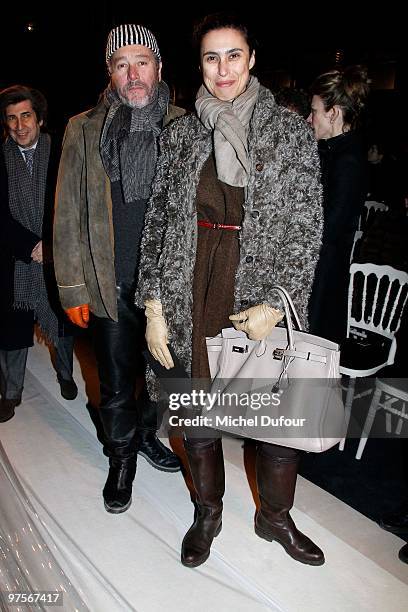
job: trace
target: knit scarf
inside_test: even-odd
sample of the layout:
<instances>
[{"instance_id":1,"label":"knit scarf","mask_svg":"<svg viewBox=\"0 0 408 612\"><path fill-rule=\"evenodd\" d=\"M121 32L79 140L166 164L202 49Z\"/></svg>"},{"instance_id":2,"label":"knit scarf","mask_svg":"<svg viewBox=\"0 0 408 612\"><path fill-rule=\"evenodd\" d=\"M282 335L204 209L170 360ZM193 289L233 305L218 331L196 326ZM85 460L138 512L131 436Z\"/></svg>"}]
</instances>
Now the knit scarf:
<instances>
[{"instance_id":1,"label":"knit scarf","mask_svg":"<svg viewBox=\"0 0 408 612\"><path fill-rule=\"evenodd\" d=\"M29 174L25 161L14 139L8 138L4 144L4 152L8 176L9 202L9 207L12 217L41 238L43 230L43 222L47 176L51 144L49 135L41 133L38 141L33 160L33 173ZM58 318L50 306L44 273L46 266L33 261L28 264L22 261L16 260L14 268L14 309L33 310L35 318L48 339L56 344L58 339Z\"/></svg>"},{"instance_id":2,"label":"knit scarf","mask_svg":"<svg viewBox=\"0 0 408 612\"><path fill-rule=\"evenodd\" d=\"M248 186L250 167L247 137L248 139L249 124L258 95L259 85L257 78L252 76L245 91L231 102L221 101L215 97L202 85L197 94L195 106L198 116L204 126L213 131L214 149L218 179L232 186L243 187Z\"/></svg>"},{"instance_id":3,"label":"knit scarf","mask_svg":"<svg viewBox=\"0 0 408 612\"><path fill-rule=\"evenodd\" d=\"M122 186L124 201L128 203L150 197L151 185L153 179L158 155L157 136L161 133L163 118L167 111L169 100L169 88L162 80L158 85L156 95L153 101L143 108L132 108L124 104L120 99L116 91L109 85L104 94L105 103L109 107L101 136L100 150L103 163L111 182L120 181Z\"/></svg>"}]
</instances>

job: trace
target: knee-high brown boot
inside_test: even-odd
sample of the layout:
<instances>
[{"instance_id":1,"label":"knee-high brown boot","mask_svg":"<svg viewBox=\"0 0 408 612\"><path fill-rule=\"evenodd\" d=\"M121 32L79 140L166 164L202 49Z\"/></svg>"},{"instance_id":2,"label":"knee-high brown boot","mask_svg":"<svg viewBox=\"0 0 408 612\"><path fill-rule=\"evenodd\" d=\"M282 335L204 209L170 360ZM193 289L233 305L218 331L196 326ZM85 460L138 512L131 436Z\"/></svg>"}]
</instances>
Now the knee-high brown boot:
<instances>
[{"instance_id":1,"label":"knee-high brown boot","mask_svg":"<svg viewBox=\"0 0 408 612\"><path fill-rule=\"evenodd\" d=\"M260 501L260 508L256 515L255 522L255 531L258 536L269 541L275 540L281 544L292 558L303 563L313 565L322 565L325 561L323 552L305 535L298 530L289 513L293 505L297 474L299 461L299 457L292 458L282 457L272 457L263 453L261 449L258 449L256 461L256 473L258 490Z\"/></svg>"},{"instance_id":2,"label":"knee-high brown boot","mask_svg":"<svg viewBox=\"0 0 408 612\"><path fill-rule=\"evenodd\" d=\"M197 494L196 503L196 518L183 540L181 554L181 562L188 567L197 567L206 561L209 556L212 542L222 529L222 499L225 489L225 480L224 463L221 440L219 439L203 446L192 444L185 440L184 444L195 489Z\"/></svg>"}]
</instances>

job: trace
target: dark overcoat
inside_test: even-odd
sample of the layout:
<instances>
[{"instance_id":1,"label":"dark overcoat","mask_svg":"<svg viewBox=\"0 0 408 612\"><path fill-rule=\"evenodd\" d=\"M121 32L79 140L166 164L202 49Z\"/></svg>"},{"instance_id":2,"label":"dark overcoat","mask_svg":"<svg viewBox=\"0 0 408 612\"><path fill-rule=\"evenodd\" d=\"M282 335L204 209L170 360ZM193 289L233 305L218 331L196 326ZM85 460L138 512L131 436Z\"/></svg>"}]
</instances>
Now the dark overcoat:
<instances>
[{"instance_id":1,"label":"dark overcoat","mask_svg":"<svg viewBox=\"0 0 408 612\"><path fill-rule=\"evenodd\" d=\"M347 302L349 278L350 257L359 217L362 211L366 197L368 180L368 162L361 138L356 132L351 131L329 139L319 141L319 150L322 172L324 217L323 243L314 281L310 306L310 328L311 332L339 343L346 338L347 314Z\"/></svg>"},{"instance_id":2,"label":"dark overcoat","mask_svg":"<svg viewBox=\"0 0 408 612\"><path fill-rule=\"evenodd\" d=\"M43 252L45 257L52 261L52 232L54 197L58 162L58 145L53 145L51 149L47 177L44 208L42 235L38 236L15 220L10 213L8 194L8 175L2 146L0 146L0 243L1 247L0 268L0 309L1 313L0 328L0 349L15 350L33 345L34 313L30 310L13 310L14 296L14 268L16 259L30 264L32 250L39 241L43 239ZM55 281L51 263L44 267L50 302L55 302L58 309Z\"/></svg>"}]
</instances>

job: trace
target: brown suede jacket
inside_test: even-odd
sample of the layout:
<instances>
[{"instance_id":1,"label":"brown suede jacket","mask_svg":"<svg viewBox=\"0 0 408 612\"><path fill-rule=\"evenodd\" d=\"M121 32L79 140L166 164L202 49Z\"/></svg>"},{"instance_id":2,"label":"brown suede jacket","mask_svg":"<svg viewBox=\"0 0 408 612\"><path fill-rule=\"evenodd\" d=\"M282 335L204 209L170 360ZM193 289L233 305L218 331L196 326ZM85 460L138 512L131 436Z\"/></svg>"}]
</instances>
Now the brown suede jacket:
<instances>
[{"instance_id":1,"label":"brown suede jacket","mask_svg":"<svg viewBox=\"0 0 408 612\"><path fill-rule=\"evenodd\" d=\"M71 118L66 128L57 182L54 228L54 263L61 303L65 309L89 303L91 311L96 315L117 320L111 192L109 178L105 171L99 151L100 136L107 110L104 102L100 102L97 106L86 112ZM184 114L184 109L170 105L164 120L164 127L175 118Z\"/></svg>"}]
</instances>

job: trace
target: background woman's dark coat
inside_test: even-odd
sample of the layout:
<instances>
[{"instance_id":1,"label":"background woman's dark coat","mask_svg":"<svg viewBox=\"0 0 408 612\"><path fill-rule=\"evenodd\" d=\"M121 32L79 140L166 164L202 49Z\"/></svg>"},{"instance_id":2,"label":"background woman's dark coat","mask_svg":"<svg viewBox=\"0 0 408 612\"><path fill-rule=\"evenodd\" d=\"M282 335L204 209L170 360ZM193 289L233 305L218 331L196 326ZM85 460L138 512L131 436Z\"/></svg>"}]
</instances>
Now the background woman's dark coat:
<instances>
[{"instance_id":1,"label":"background woman's dark coat","mask_svg":"<svg viewBox=\"0 0 408 612\"><path fill-rule=\"evenodd\" d=\"M367 156L360 136L352 131L329 139L319 141L319 153L321 161L324 209L324 221L323 242L312 291L310 306L310 331L316 334L340 343L346 337L347 315L347 304L350 258L354 237L360 215L366 198L368 169Z\"/></svg>"}]
</instances>

